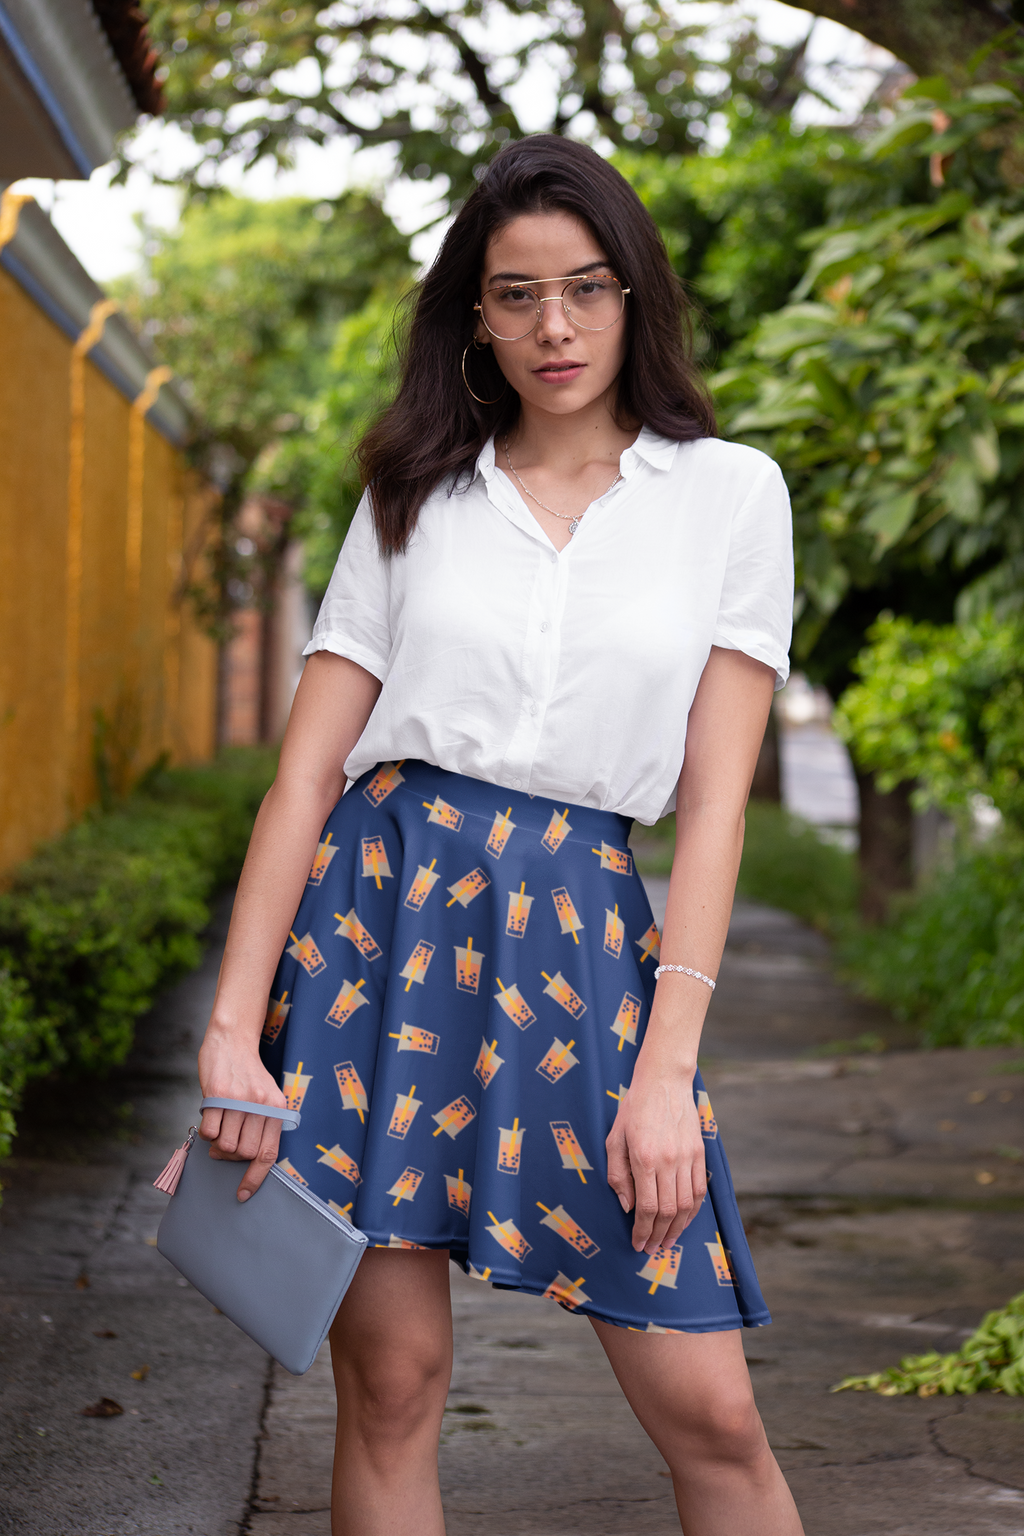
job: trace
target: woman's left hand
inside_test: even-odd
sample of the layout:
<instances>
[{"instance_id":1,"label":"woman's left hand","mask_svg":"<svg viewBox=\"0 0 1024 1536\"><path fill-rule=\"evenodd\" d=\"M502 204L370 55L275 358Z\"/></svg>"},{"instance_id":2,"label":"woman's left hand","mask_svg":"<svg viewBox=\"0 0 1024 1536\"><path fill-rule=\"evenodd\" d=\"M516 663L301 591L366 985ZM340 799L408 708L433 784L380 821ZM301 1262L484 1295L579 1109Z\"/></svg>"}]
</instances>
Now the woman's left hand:
<instances>
[{"instance_id":1,"label":"woman's left hand","mask_svg":"<svg viewBox=\"0 0 1024 1536\"><path fill-rule=\"evenodd\" d=\"M652 1063L649 1068L640 1054L630 1087L623 1095L613 1127L607 1138L608 1180L626 1211L636 1210L632 1241L635 1251L653 1254L659 1247L671 1247L697 1213L707 1190L704 1145L693 1090L693 1074L677 1070L661 1071Z\"/></svg>"}]
</instances>

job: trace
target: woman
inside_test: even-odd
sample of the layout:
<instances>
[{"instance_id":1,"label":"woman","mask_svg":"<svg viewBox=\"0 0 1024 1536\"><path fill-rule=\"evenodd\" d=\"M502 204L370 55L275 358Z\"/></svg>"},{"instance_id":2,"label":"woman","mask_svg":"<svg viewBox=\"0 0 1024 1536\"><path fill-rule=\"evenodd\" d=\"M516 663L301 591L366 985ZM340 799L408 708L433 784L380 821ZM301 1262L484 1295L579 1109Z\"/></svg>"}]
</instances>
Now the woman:
<instances>
[{"instance_id":1,"label":"woman","mask_svg":"<svg viewBox=\"0 0 1024 1536\"><path fill-rule=\"evenodd\" d=\"M684 345L685 303L651 219L621 176L585 146L541 135L502 149L460 212L418 294L399 394L360 447L367 492L356 514L314 631L274 782L255 825L199 1069L204 1094L303 1108L282 1165L361 1226L372 1241L330 1335L339 1403L333 1536L443 1532L436 1453L452 1359L448 1256L479 1278L549 1297L589 1317L631 1406L669 1464L686 1536L790 1536L802 1527L754 1407L738 1329L768 1323L697 1061L699 1035L724 944L742 841L743 811L773 691L785 679L793 587L788 502L779 470L758 452L715 440L713 413ZM659 937L626 843L633 817L650 824L676 804L678 833L658 975ZM247 1199L278 1157L279 1121L208 1110L201 1127L215 1157L250 1160L238 1196Z\"/></svg>"}]
</instances>

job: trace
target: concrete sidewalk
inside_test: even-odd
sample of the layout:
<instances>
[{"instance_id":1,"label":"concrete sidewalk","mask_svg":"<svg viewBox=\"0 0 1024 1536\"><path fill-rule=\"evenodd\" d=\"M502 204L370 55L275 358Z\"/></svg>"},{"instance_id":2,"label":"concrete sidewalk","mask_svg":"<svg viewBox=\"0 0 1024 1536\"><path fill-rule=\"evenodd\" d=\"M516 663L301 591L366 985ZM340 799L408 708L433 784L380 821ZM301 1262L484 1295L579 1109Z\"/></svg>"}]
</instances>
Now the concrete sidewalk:
<instances>
[{"instance_id":1,"label":"concrete sidewalk","mask_svg":"<svg viewBox=\"0 0 1024 1536\"><path fill-rule=\"evenodd\" d=\"M828 1393L842 1375L881 1368L907 1353L955 1346L980 1315L1024 1287L1024 1160L1024 1078L1000 1072L1011 1052L889 1052L877 1057L807 1054L870 1031L905 1045L886 1015L849 997L830 980L824 943L789 917L760 907L738 906L705 1038L706 1076L775 1324L744 1336L762 1414L813 1536L1024 1536L1024 1408L999 1396L925 1400ZM20 1158L6 1174L0 1302L4 1325L2 1532L178 1535L327 1536L333 1407L326 1353L301 1380L279 1370L184 1284L150 1247L164 1199L148 1186L195 1107L194 1058L215 972L216 954L147 1020L120 1092L134 1103L139 1140L92 1143L78 1161ZM458 1353L440 1458L450 1536L645 1536L679 1531L665 1468L626 1408L588 1323L540 1300L492 1290L452 1270ZM127 1410L116 1419L81 1418L81 1408L108 1395Z\"/></svg>"}]
</instances>

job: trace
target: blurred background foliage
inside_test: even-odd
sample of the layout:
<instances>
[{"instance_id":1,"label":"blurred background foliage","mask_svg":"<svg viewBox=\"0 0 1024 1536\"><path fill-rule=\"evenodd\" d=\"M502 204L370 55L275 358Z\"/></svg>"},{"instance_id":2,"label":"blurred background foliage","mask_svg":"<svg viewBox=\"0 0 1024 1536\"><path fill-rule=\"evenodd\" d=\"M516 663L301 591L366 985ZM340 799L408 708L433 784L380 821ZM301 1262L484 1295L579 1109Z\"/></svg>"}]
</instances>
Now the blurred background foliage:
<instances>
[{"instance_id":1,"label":"blurred background foliage","mask_svg":"<svg viewBox=\"0 0 1024 1536\"><path fill-rule=\"evenodd\" d=\"M209 582L195 595L219 639L231 634L231 614L264 588L273 566L291 535L291 514L305 503L311 485L323 486L328 464L319 474L312 464L320 449L329 461L334 450L321 429L332 390L345 391L350 367L358 373L357 346L346 349L338 327L370 306L370 325L382 324L380 293L397 293L412 273L407 243L373 194L355 189L331 201L294 198L255 200L220 190L190 200L174 233L147 231L142 268L113 286L124 307L185 384L197 423L192 451L222 492ZM236 537L235 520L247 494L276 482L263 471L280 456L296 468L280 479L287 512L267 550ZM375 394L371 388L364 401L372 409Z\"/></svg>"}]
</instances>

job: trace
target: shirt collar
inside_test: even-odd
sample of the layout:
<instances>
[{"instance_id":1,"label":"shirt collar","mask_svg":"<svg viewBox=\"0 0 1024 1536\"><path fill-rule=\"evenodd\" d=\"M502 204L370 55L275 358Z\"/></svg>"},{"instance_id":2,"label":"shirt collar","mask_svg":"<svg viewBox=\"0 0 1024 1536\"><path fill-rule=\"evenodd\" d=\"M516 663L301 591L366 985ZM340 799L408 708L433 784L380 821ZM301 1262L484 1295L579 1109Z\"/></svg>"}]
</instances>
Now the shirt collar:
<instances>
[{"instance_id":1,"label":"shirt collar","mask_svg":"<svg viewBox=\"0 0 1024 1536\"><path fill-rule=\"evenodd\" d=\"M625 450L620 459L620 470L624 478L628 477L642 460L657 470L668 470L672 465L678 446L677 442L659 435L645 426L641 430L635 442ZM496 451L495 438L493 434L484 445L477 458L475 472L489 484L496 474Z\"/></svg>"},{"instance_id":2,"label":"shirt collar","mask_svg":"<svg viewBox=\"0 0 1024 1536\"><path fill-rule=\"evenodd\" d=\"M493 480L495 473L495 438L493 433L479 453L475 466L474 477L479 474L488 484Z\"/></svg>"},{"instance_id":3,"label":"shirt collar","mask_svg":"<svg viewBox=\"0 0 1024 1536\"><path fill-rule=\"evenodd\" d=\"M620 461L620 471L625 478L637 467L638 461L644 461L657 470L668 470L673 462L679 445L676 441L663 437L644 426L635 441L622 455Z\"/></svg>"}]
</instances>

